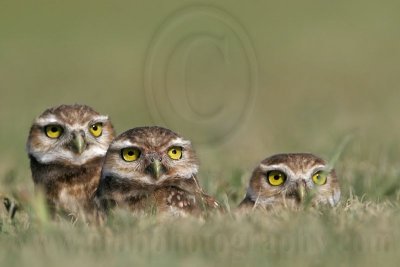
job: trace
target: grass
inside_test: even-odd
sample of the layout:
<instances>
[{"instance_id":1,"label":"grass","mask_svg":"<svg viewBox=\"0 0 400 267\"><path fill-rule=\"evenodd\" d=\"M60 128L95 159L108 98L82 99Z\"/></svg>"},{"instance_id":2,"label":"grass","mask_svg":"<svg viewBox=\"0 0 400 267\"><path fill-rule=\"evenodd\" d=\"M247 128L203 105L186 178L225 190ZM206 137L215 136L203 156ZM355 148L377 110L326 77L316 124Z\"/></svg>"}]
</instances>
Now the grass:
<instances>
[{"instance_id":1,"label":"grass","mask_svg":"<svg viewBox=\"0 0 400 267\"><path fill-rule=\"evenodd\" d=\"M224 214L213 214L203 221L193 218L168 219L150 215L135 217L121 210L112 216L104 227L90 226L79 221L72 223L63 219L57 222L49 220L43 213L42 201L33 195L25 196L28 200L12 221L3 214L0 222L0 259L4 266L72 266L125 266L129 264L152 266L192 265L197 266L211 265L252 266L285 266L294 262L300 266L371 266L382 264L395 266L398 259L397 254L399 249L400 233L397 228L400 222L399 196L398 191L372 201L370 197L359 197L353 193L358 190L368 192L364 182L364 187L356 190L350 186L350 191L344 191L344 197L336 208L306 208L301 211L278 210L269 212L257 211L247 214L238 213L234 211L236 203L220 189L211 187L210 191L215 191L220 200L226 199L231 211ZM242 195L244 184L229 188L231 196ZM392 178L388 185L392 184L398 178Z\"/></svg>"},{"instance_id":2,"label":"grass","mask_svg":"<svg viewBox=\"0 0 400 267\"><path fill-rule=\"evenodd\" d=\"M133 218L122 214L105 228L95 228L83 225L73 225L68 222L42 224L32 219L29 223L9 223L2 221L1 254L2 262L10 266L20 266L25 265L34 266L53 265L66 266L77 265L124 266L128 264L137 264L150 266L163 265L187 265L202 266L206 265L259 266L283 266L294 262L301 266L335 266L339 265L370 266L380 263L396 265L400 233L393 228L400 222L398 206L388 202L380 203L362 202L357 199L350 199L334 210L310 210L297 213L289 212L281 212L274 214L255 213L248 216L239 216L232 214L211 217L205 222L189 219L161 222L155 217Z\"/></svg>"},{"instance_id":3,"label":"grass","mask_svg":"<svg viewBox=\"0 0 400 267\"><path fill-rule=\"evenodd\" d=\"M11 222L0 204L0 266L80 266L175 265L283 266L295 264L299 266L355 266L398 265L400 209L400 125L398 121L400 92L399 64L400 60L399 1L336 1L331 3L312 0L283 2L259 1L244 4L238 1L159 1L155 4L124 0L112 4L108 1L15 1L3 0L0 7L0 192L18 199L23 207ZM192 140L201 161L200 180L206 190L232 210L226 214L213 216L202 222L192 219L165 221L153 216L133 218L126 214L118 214L104 229L63 221L56 223L48 220L40 199L34 197L27 156L24 148L30 124L35 117L49 106L74 102L87 104L110 116L118 133L135 126L159 124L169 127ZM201 3L228 13L247 33L257 61L257 89L254 100L248 107L248 114L222 142L212 143L200 142L199 133L212 137L227 128L223 120L211 127L200 124L201 128L188 126L186 116L166 114L169 124L154 118L146 98L145 77L149 49L155 35L169 16L184 7ZM334 209L319 210L307 209L301 212L286 211L237 215L233 210L243 197L251 170L263 158L279 152L311 152L332 160L339 176L343 195L339 206ZM220 54L211 48L199 46L194 52L188 79L190 95L203 104L195 107L205 115L219 107L241 107L241 64L234 64L233 73L225 72L225 62L218 61ZM184 31L201 26L201 34L211 31L214 42L218 42L224 29L209 22L199 22L194 26L188 23ZM163 96L155 95L159 106L174 104L177 111L188 99L171 89L172 103L163 102ZM167 80L172 87L181 85L180 70L172 61ZM228 33L228 51L241 52L231 37ZM171 31L170 43L183 36ZM215 95L206 88L222 91ZM226 62L237 62L233 56Z\"/></svg>"}]
</instances>

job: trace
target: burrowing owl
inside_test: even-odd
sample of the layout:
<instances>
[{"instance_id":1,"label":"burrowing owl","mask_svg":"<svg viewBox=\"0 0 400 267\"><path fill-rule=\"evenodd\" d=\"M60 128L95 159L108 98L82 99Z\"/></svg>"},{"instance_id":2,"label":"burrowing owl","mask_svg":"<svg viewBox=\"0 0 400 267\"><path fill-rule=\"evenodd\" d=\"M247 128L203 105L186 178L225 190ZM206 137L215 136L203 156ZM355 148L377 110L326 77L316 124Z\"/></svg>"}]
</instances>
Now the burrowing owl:
<instances>
[{"instance_id":1,"label":"burrowing owl","mask_svg":"<svg viewBox=\"0 0 400 267\"><path fill-rule=\"evenodd\" d=\"M256 167L251 176L245 199L241 203L238 207L253 207L257 206L265 208L271 208L284 206L287 207L298 207L301 202L310 201L313 205L324 204L336 205L340 197L340 190L338 180L335 171L322 159L311 154L303 153L295 153L293 154L278 154L265 159Z\"/></svg>"},{"instance_id":2,"label":"burrowing owl","mask_svg":"<svg viewBox=\"0 0 400 267\"><path fill-rule=\"evenodd\" d=\"M205 194L199 185L197 175L199 167L196 155L191 143L172 131L164 128L153 126L155 127L140 127L129 130L117 137L109 147L103 167L99 188L97 194L97 200L102 210L107 212L109 208L116 205L128 209L135 213L145 213L153 208L159 213L182 216L190 214L199 215L207 208L218 208L218 203L211 197Z\"/></svg>"},{"instance_id":3,"label":"burrowing owl","mask_svg":"<svg viewBox=\"0 0 400 267\"><path fill-rule=\"evenodd\" d=\"M73 214L90 209L92 205L93 197L99 181L103 160L109 145L115 135L113 127L107 116L101 115L88 106L74 104L76 105L63 105L47 109L36 119L31 127L27 143L27 150L30 161L31 170L35 188L40 188L44 192L51 211L58 210Z\"/></svg>"}]
</instances>

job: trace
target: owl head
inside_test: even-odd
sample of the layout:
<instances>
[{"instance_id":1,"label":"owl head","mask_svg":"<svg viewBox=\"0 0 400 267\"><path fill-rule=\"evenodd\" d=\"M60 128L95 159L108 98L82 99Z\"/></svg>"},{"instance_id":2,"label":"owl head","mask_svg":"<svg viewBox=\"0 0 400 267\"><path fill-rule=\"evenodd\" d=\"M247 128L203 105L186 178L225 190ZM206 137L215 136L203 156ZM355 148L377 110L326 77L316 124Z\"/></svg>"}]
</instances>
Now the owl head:
<instances>
[{"instance_id":1,"label":"owl head","mask_svg":"<svg viewBox=\"0 0 400 267\"><path fill-rule=\"evenodd\" d=\"M190 141L186 140L173 131L160 127L154 126L152 127L140 127L131 129L123 133L116 138L109 147L103 167L102 174L102 180L106 177L111 177L118 180L119 179L143 185L155 185L160 184L172 179L191 179L198 173L198 161Z\"/></svg>"},{"instance_id":2,"label":"owl head","mask_svg":"<svg viewBox=\"0 0 400 267\"><path fill-rule=\"evenodd\" d=\"M94 158L104 156L110 143L115 135L113 127L107 116L101 115L90 107L83 105L74 104L76 105L62 105L50 108L46 110L36 119L31 127L27 143L27 149L29 156L33 157L39 162L43 164L52 163L58 163L72 165L81 165Z\"/></svg>"},{"instance_id":3,"label":"owl head","mask_svg":"<svg viewBox=\"0 0 400 267\"><path fill-rule=\"evenodd\" d=\"M280 154L269 157L263 160L255 169L252 174L247 192L246 198L265 207L270 207L282 205L289 207L297 207L306 200L310 200L312 204L329 204L333 206L338 203L340 196L340 190L338 180L335 171L322 159L309 153L293 153L291 154Z\"/></svg>"}]
</instances>

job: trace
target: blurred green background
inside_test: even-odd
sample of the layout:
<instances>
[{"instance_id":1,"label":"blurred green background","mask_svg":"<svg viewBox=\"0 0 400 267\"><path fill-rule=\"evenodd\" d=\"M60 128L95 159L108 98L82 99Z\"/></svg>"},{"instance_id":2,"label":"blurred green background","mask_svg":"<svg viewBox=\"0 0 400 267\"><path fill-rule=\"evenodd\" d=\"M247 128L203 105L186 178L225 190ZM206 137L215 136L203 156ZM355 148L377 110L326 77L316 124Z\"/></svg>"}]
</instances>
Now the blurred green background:
<instances>
[{"instance_id":1,"label":"blurred green background","mask_svg":"<svg viewBox=\"0 0 400 267\"><path fill-rule=\"evenodd\" d=\"M45 108L62 103L85 103L110 116L119 133L135 126L159 124L169 127L192 140L199 153L205 180L229 180L233 168L248 172L263 158L277 152L299 151L312 152L329 159L347 136L353 137L338 163L339 172L345 182L354 178L354 172L348 172L348 167L365 169L364 165L380 174L397 163L400 157L398 138L400 129L398 121L400 42L399 1L248 1L151 1L4 1L0 1L0 120L2 127L0 134L0 177L11 169L18 169L18 178L30 184L28 164L24 148L30 124ZM204 112L215 107L233 112L232 117L237 117L232 105L244 110L244 116L234 122L234 128L215 142L208 142L201 138L204 134L212 135L225 128L224 121L231 123L229 114L213 124L199 124L194 128L179 116L180 103L189 102L188 96L172 91L172 104L166 99L163 107L163 90L170 90L177 82L169 82L169 88L155 88L157 102L148 102L146 80L148 64L165 64L163 57L179 38L201 33L213 32L218 26L221 32L229 30L229 24L233 32L243 31L254 57L250 59L256 68L251 69L243 59L234 57L243 40L233 39L226 41L232 50L227 63L220 60L212 42L191 51L190 74L186 89L198 103L194 106ZM185 29L178 25L169 32L171 21L183 24L179 17L187 9L205 8L219 12L235 22L222 26L214 18L189 21ZM250 72L255 83L252 100L243 108L244 99L249 89L249 76L238 77L242 71ZM160 120L150 111L155 108L167 112L173 107L178 113L167 113L167 120ZM172 65L169 77L181 79L178 67ZM162 76L155 74L152 82L157 87ZM163 55L152 58L152 50ZM379 169L384 162L389 162L383 171ZM237 65L238 69L224 71ZM162 51L164 42L169 47ZM167 65L160 68L169 72ZM159 33L166 35L157 40Z\"/></svg>"},{"instance_id":2,"label":"blurred green background","mask_svg":"<svg viewBox=\"0 0 400 267\"><path fill-rule=\"evenodd\" d=\"M67 103L84 103L111 117L118 133L136 126L159 124L171 128L193 141L201 162L201 182L208 192L233 208L243 197L250 172L259 161L273 153L286 152L312 152L329 160L340 154L335 166L341 180L343 202L334 211L299 214L286 213L249 218L233 219L229 216L213 218L205 224L189 221L164 225L153 218L141 220L119 219L105 232L67 224L57 228L43 228L31 211L31 219L16 223L1 221L0 259L5 257L7 266L30 266L83 264L89 266L141 263L201 266L213 263L235 266L296 263L307 266L337 266L338 258L355 267L396 261L400 234L395 228L399 224L400 152L400 124L398 120L400 93L400 1L309 1L175 1L25 1L0 0L0 191L26 190L31 193L33 188L24 144L33 119L50 106ZM167 242L180 242L179 237L188 237L196 249L196 241L206 246L204 250L192 251L184 245L154 247L143 245L141 240L157 243L158 238ZM302 242L308 233L314 234L305 248L295 246L293 253L285 251L291 247L293 234ZM221 234L220 251L209 250L207 241ZM256 238L288 241L275 247Z\"/></svg>"}]
</instances>

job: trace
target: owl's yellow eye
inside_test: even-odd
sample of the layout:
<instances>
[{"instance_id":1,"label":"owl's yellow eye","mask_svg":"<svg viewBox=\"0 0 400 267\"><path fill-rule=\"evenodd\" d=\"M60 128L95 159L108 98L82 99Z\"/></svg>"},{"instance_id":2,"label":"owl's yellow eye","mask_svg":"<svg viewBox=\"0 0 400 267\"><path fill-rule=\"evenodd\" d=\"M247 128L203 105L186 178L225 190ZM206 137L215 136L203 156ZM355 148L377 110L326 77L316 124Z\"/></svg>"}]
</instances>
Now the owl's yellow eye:
<instances>
[{"instance_id":1,"label":"owl's yellow eye","mask_svg":"<svg viewBox=\"0 0 400 267\"><path fill-rule=\"evenodd\" d=\"M95 137L97 137L101 136L102 132L103 125L101 124L103 123L94 123L96 124L92 124L89 128L90 133Z\"/></svg>"},{"instance_id":2,"label":"owl's yellow eye","mask_svg":"<svg viewBox=\"0 0 400 267\"><path fill-rule=\"evenodd\" d=\"M125 161L130 162L137 160L140 157L141 153L139 149L137 148L124 148L123 150L122 148L121 155L122 157Z\"/></svg>"},{"instance_id":3,"label":"owl's yellow eye","mask_svg":"<svg viewBox=\"0 0 400 267\"><path fill-rule=\"evenodd\" d=\"M54 139L60 137L63 132L63 128L61 126L57 125L49 125L45 126L45 132L48 137Z\"/></svg>"},{"instance_id":4,"label":"owl's yellow eye","mask_svg":"<svg viewBox=\"0 0 400 267\"><path fill-rule=\"evenodd\" d=\"M317 185L324 185L326 183L327 179L327 173L323 171L319 171L315 173L312 177L313 182Z\"/></svg>"},{"instance_id":5,"label":"owl's yellow eye","mask_svg":"<svg viewBox=\"0 0 400 267\"><path fill-rule=\"evenodd\" d=\"M283 172L279 171L271 171L267 173L267 178L270 185L275 186L279 186L283 184L286 180L286 176Z\"/></svg>"},{"instance_id":6,"label":"owl's yellow eye","mask_svg":"<svg viewBox=\"0 0 400 267\"><path fill-rule=\"evenodd\" d=\"M177 160L182 158L182 147L172 146L174 147L169 148L168 153L167 153L170 158L174 160Z\"/></svg>"}]
</instances>

